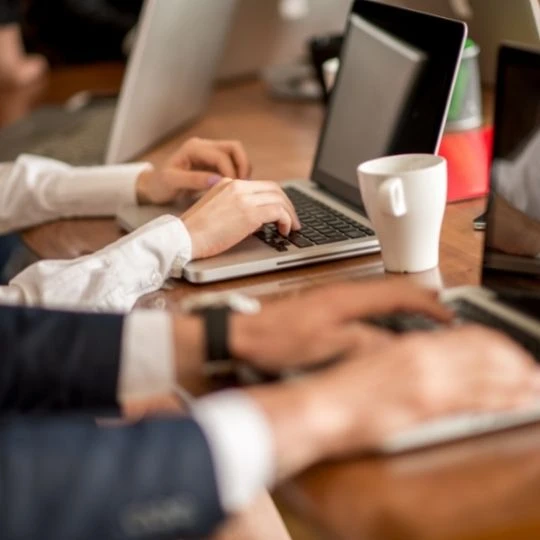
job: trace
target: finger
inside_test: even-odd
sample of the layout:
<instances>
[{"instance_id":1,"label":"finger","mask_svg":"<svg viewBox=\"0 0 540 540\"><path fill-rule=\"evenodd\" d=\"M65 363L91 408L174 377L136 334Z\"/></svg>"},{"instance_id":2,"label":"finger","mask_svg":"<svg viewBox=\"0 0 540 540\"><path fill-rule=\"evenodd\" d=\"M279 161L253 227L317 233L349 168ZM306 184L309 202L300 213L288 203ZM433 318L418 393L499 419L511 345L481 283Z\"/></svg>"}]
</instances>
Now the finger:
<instances>
[{"instance_id":1,"label":"finger","mask_svg":"<svg viewBox=\"0 0 540 540\"><path fill-rule=\"evenodd\" d=\"M290 233L292 229L292 220L291 216L286 209L282 207L279 217L277 221L277 226L278 230L282 236L287 237Z\"/></svg>"},{"instance_id":2,"label":"finger","mask_svg":"<svg viewBox=\"0 0 540 540\"><path fill-rule=\"evenodd\" d=\"M218 182L222 178L208 172L200 171L186 171L175 169L167 169L163 171L164 179L169 186L177 192L188 190L191 191L201 191L209 189Z\"/></svg>"},{"instance_id":3,"label":"finger","mask_svg":"<svg viewBox=\"0 0 540 540\"><path fill-rule=\"evenodd\" d=\"M484 365L488 366L490 372L502 373L510 368L519 369L528 374L536 371L537 364L533 357L516 342L499 331L476 324L471 324L447 330L443 336L446 344L451 347L461 346L463 353L459 358L467 358L467 354L484 360Z\"/></svg>"},{"instance_id":4,"label":"finger","mask_svg":"<svg viewBox=\"0 0 540 540\"><path fill-rule=\"evenodd\" d=\"M422 313L442 322L449 322L453 316L452 311L439 302L434 296L432 292L415 286L411 286L410 282L386 280L368 283L350 284L344 284L328 287L321 291L318 300L322 303L331 302L335 307L333 314L335 318L342 320L393 312L415 312Z\"/></svg>"},{"instance_id":5,"label":"finger","mask_svg":"<svg viewBox=\"0 0 540 540\"><path fill-rule=\"evenodd\" d=\"M216 146L229 154L234 162L236 169L236 177L242 179L247 179L251 177L252 167L247 153L242 143L235 141L217 141Z\"/></svg>"},{"instance_id":6,"label":"finger","mask_svg":"<svg viewBox=\"0 0 540 540\"><path fill-rule=\"evenodd\" d=\"M236 178L237 176L235 165L230 155L224 151L212 146L208 146L201 150L197 156L196 167L201 168L210 168L214 171L218 172L221 176L225 177Z\"/></svg>"},{"instance_id":7,"label":"finger","mask_svg":"<svg viewBox=\"0 0 540 540\"><path fill-rule=\"evenodd\" d=\"M292 218L293 222L292 227L295 231L301 229L301 224L296 212L296 210L292 202L283 190L278 183L270 181L262 181L258 181L249 183L246 188L255 193L270 191L280 195L285 203Z\"/></svg>"},{"instance_id":8,"label":"finger","mask_svg":"<svg viewBox=\"0 0 540 540\"><path fill-rule=\"evenodd\" d=\"M343 326L343 332L350 336L350 352L349 356L360 357L386 346L396 340L395 335L390 332L366 324L358 323L354 323Z\"/></svg>"},{"instance_id":9,"label":"finger","mask_svg":"<svg viewBox=\"0 0 540 540\"><path fill-rule=\"evenodd\" d=\"M272 191L250 193L244 196L244 200L251 206L259 206L277 204L283 205L291 219L291 228L297 230L300 226L300 224L294 208L290 201L281 190L276 190Z\"/></svg>"},{"instance_id":10,"label":"finger","mask_svg":"<svg viewBox=\"0 0 540 540\"><path fill-rule=\"evenodd\" d=\"M256 220L261 224L276 223L279 231L283 236L287 236L290 232L292 224L292 220L289 214L281 204L266 204L268 205L258 206L252 209L256 216Z\"/></svg>"}]
</instances>

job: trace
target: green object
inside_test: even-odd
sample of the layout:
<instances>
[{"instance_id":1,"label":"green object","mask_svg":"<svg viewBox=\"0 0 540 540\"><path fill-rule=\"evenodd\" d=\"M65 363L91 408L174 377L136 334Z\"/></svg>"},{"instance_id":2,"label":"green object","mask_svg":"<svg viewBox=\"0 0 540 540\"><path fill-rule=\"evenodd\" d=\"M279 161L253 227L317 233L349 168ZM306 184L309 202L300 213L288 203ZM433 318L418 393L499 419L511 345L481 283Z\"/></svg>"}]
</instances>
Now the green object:
<instances>
[{"instance_id":1,"label":"green object","mask_svg":"<svg viewBox=\"0 0 540 540\"><path fill-rule=\"evenodd\" d=\"M470 93L472 85L478 77L478 66L477 59L479 52L479 48L472 39L468 38L465 43L461 61L456 80L451 100L448 116L448 123L455 123L461 121L466 113L466 108L467 100L471 99Z\"/></svg>"}]
</instances>

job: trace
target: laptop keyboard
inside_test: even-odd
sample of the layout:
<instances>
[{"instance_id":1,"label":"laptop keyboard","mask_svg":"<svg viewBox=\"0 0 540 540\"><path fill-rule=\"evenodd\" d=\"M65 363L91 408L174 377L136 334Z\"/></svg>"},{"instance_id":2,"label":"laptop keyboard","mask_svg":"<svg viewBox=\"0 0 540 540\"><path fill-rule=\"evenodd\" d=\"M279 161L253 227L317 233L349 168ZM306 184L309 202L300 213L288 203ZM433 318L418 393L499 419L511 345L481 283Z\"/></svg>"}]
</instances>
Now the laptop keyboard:
<instances>
[{"instance_id":1,"label":"laptop keyboard","mask_svg":"<svg viewBox=\"0 0 540 540\"><path fill-rule=\"evenodd\" d=\"M303 248L334 243L352 239L359 239L367 237L373 237L375 234L373 230L361 224L338 211L311 197L297 189L290 187L283 189L294 205L301 224L301 230L292 232L287 238L280 235L275 224L267 224L256 232L255 236L279 252L287 251L291 244L299 248Z\"/></svg>"},{"instance_id":2,"label":"laptop keyboard","mask_svg":"<svg viewBox=\"0 0 540 540\"><path fill-rule=\"evenodd\" d=\"M446 304L455 312L458 322L464 322L480 324L504 333L522 346L536 358L540 360L540 339L513 325L506 320L464 299L458 299ZM369 318L368 322L387 329L395 333L403 333L411 331L421 331L432 330L440 327L439 323L423 315L415 314L400 313Z\"/></svg>"},{"instance_id":3,"label":"laptop keyboard","mask_svg":"<svg viewBox=\"0 0 540 540\"><path fill-rule=\"evenodd\" d=\"M459 319L483 325L502 332L520 344L536 358L540 358L540 339L511 324L506 320L501 318L490 312L484 310L480 307L461 298L448 304L456 313Z\"/></svg>"}]
</instances>

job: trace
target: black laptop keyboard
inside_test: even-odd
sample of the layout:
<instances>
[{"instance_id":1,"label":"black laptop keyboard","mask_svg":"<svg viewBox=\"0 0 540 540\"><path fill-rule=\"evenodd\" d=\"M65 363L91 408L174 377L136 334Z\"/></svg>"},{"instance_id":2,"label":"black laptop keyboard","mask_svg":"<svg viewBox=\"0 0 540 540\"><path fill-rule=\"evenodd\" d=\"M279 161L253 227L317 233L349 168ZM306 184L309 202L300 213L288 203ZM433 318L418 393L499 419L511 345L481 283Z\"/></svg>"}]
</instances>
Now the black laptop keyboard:
<instances>
[{"instance_id":1,"label":"black laptop keyboard","mask_svg":"<svg viewBox=\"0 0 540 540\"><path fill-rule=\"evenodd\" d=\"M446 304L455 312L458 321L480 324L501 332L507 335L527 350L536 358L540 360L540 340L536 337L513 325L506 320L499 317L466 300L458 299ZM414 330L419 331L436 329L440 326L437 322L427 317L416 314L400 313L369 318L368 322L387 329L395 333L403 333Z\"/></svg>"},{"instance_id":2,"label":"black laptop keyboard","mask_svg":"<svg viewBox=\"0 0 540 540\"><path fill-rule=\"evenodd\" d=\"M278 251L286 251L291 244L301 248L334 243L352 239L358 239L375 236L374 231L319 201L310 197L298 189L290 187L283 189L294 205L301 224L301 230L292 232L287 238L280 235L275 224L267 224L256 232L255 236Z\"/></svg>"}]
</instances>

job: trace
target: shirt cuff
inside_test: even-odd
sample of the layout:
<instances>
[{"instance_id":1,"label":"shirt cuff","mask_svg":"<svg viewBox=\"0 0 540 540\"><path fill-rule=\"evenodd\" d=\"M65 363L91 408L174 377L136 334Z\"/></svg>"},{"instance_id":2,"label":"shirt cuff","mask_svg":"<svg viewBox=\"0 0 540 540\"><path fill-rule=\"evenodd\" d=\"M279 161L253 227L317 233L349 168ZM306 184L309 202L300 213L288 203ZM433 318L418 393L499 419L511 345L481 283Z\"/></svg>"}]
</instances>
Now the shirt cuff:
<instances>
[{"instance_id":1,"label":"shirt cuff","mask_svg":"<svg viewBox=\"0 0 540 540\"><path fill-rule=\"evenodd\" d=\"M175 380L173 339L170 315L164 312L138 310L131 313L124 322L120 369L118 387L118 399L143 399L151 396L168 394L174 388Z\"/></svg>"},{"instance_id":2,"label":"shirt cuff","mask_svg":"<svg viewBox=\"0 0 540 540\"><path fill-rule=\"evenodd\" d=\"M266 488L270 487L275 477L275 468L273 435L266 417L253 400L240 390L232 390L215 394L197 401L193 406L192 413L206 436L213 459L221 503L226 512L235 513L246 507Z\"/></svg>"}]
</instances>

